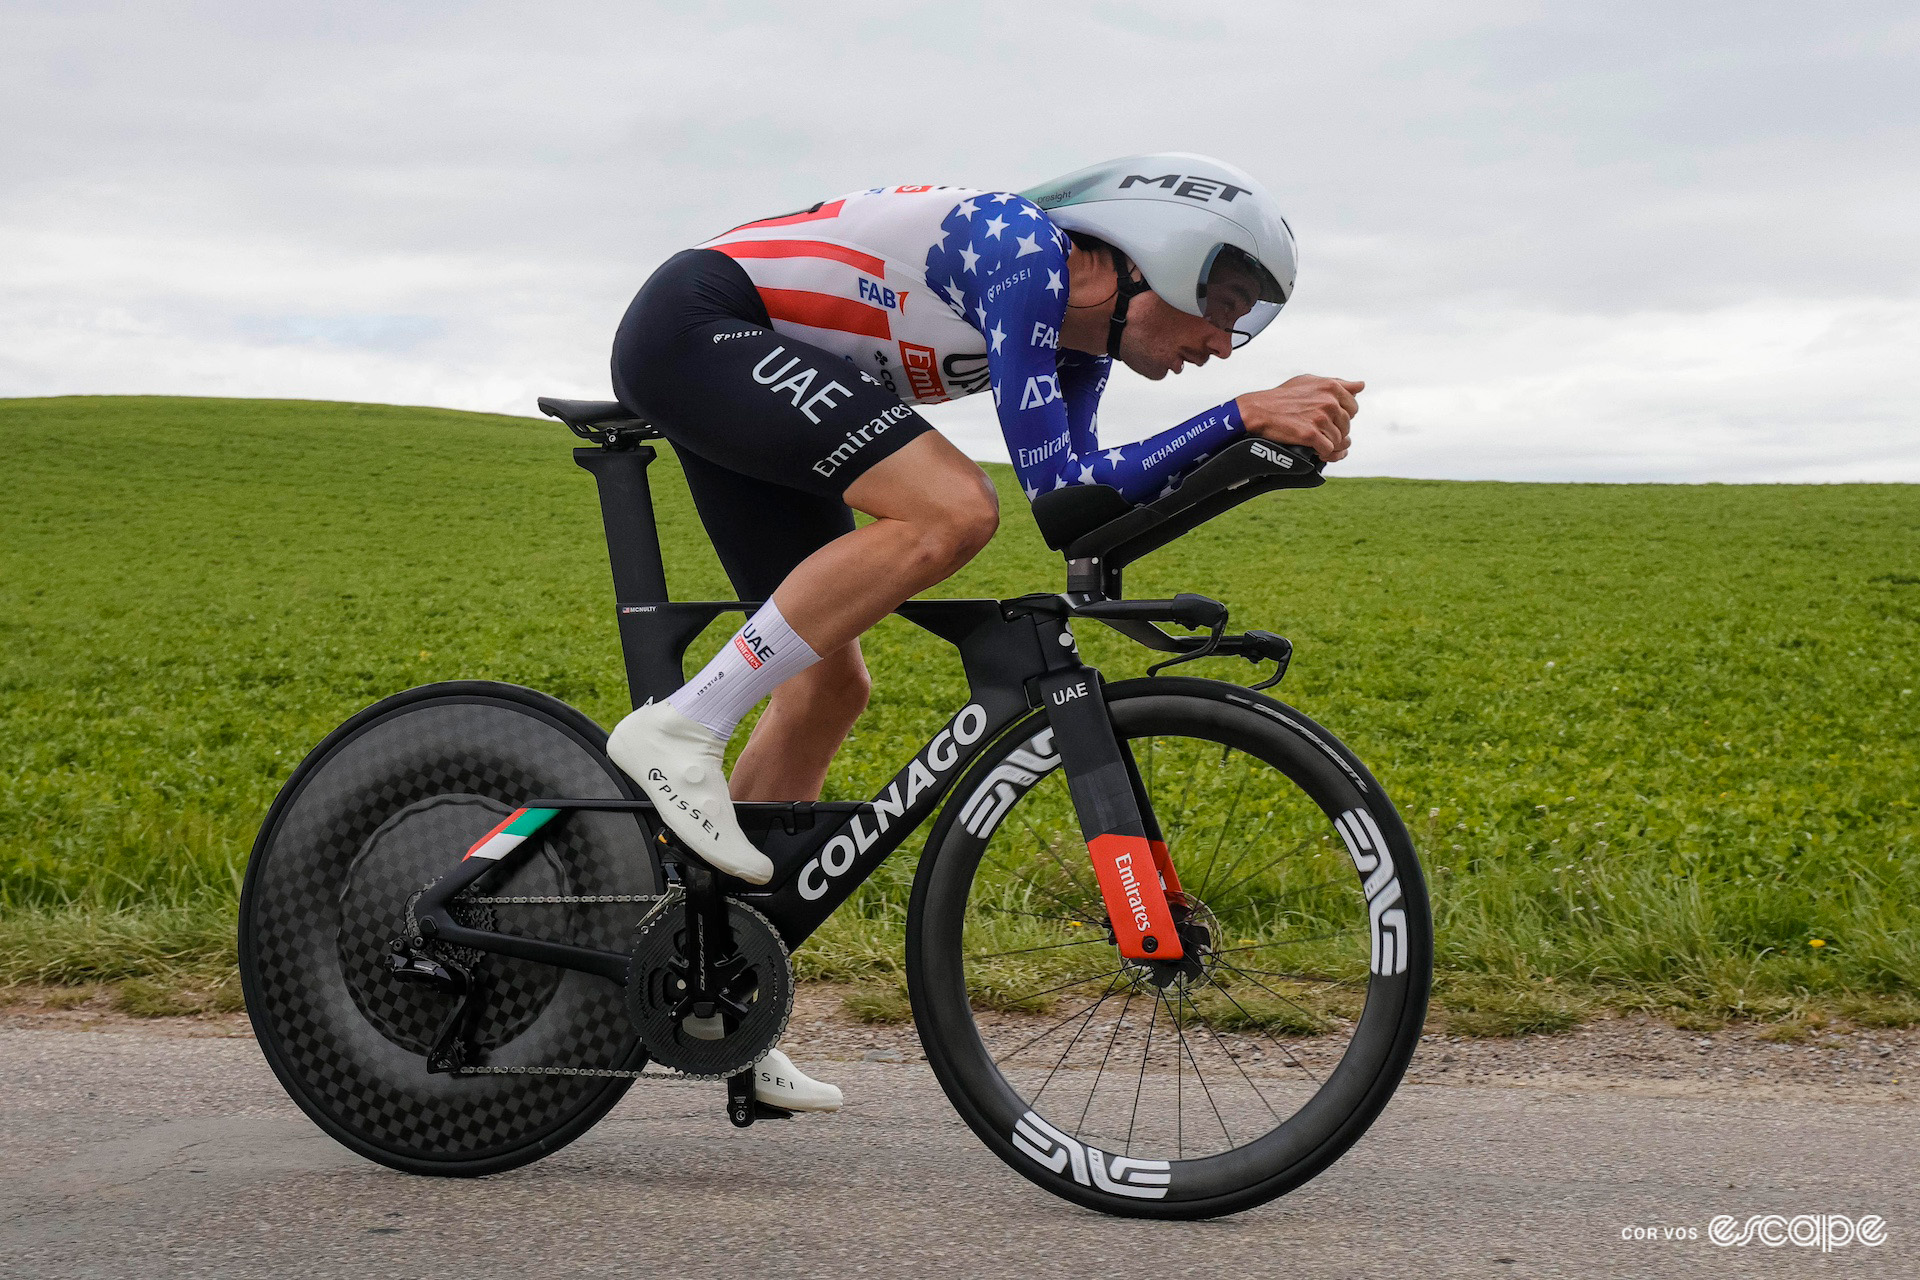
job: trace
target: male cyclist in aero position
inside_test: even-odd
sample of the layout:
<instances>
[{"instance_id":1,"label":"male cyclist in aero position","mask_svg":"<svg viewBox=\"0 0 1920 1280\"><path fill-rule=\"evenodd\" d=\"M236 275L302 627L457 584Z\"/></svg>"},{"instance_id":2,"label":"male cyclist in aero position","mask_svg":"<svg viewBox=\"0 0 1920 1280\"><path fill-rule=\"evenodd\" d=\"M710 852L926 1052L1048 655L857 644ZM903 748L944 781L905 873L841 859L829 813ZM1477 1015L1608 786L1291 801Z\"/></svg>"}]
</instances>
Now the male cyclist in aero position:
<instances>
[{"instance_id":1,"label":"male cyclist in aero position","mask_svg":"<svg viewBox=\"0 0 1920 1280\"><path fill-rule=\"evenodd\" d=\"M1140 443L1101 447L1094 416L1115 358L1149 380L1229 354L1271 322L1293 290L1296 254L1290 230L1265 190L1240 169L1194 154L1126 156L1018 194L932 186L874 188L739 227L671 258L641 288L618 329L611 362L617 399L652 422L676 448L704 525L741 599L767 601L698 675L666 699L632 712L611 733L609 756L656 800L662 819L689 848L726 874L765 884L773 865L738 829L731 802L817 800L831 760L869 700L858 637L908 599L949 577L986 545L999 523L996 493L986 474L909 407L989 390L1026 496L1075 484L1107 484L1135 503L1158 496L1194 465L1245 434L1314 448L1328 463L1344 457L1362 383L1307 375L1227 401ZM776 1049L757 1071L761 1100L787 1109L836 1110L841 1091L803 1075ZM723 748L743 715L772 696L728 782ZM856 530L854 510L875 518Z\"/></svg>"}]
</instances>

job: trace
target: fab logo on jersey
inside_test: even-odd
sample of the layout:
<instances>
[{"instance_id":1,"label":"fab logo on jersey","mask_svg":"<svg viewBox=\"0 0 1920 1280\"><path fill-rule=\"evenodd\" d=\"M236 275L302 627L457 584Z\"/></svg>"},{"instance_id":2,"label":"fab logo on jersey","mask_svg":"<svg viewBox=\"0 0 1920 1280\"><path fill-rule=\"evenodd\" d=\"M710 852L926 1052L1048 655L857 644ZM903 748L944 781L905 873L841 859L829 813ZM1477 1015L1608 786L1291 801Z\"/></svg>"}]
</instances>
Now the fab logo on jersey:
<instances>
[{"instance_id":1,"label":"fab logo on jersey","mask_svg":"<svg viewBox=\"0 0 1920 1280\"><path fill-rule=\"evenodd\" d=\"M858 292L860 300L889 309L896 310L904 315L906 301L909 291L904 290L896 291L868 278L860 277L858 281Z\"/></svg>"}]
</instances>

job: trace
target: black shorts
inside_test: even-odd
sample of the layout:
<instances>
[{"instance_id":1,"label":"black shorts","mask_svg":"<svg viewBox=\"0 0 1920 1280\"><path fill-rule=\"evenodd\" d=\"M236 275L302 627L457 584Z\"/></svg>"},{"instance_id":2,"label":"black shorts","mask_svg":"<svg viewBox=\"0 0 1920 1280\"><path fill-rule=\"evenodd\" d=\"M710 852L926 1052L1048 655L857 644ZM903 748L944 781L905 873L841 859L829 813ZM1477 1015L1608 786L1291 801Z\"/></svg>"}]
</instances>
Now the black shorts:
<instances>
[{"instance_id":1,"label":"black shorts","mask_svg":"<svg viewBox=\"0 0 1920 1280\"><path fill-rule=\"evenodd\" d=\"M841 498L852 480L933 426L890 392L832 353L774 332L762 300L744 271L728 256L712 250L685 250L666 261L640 289L619 327L612 352L612 385L619 401L653 423L676 449L704 525L740 598L765 600L792 569L816 549L854 529L853 514Z\"/></svg>"}]
</instances>

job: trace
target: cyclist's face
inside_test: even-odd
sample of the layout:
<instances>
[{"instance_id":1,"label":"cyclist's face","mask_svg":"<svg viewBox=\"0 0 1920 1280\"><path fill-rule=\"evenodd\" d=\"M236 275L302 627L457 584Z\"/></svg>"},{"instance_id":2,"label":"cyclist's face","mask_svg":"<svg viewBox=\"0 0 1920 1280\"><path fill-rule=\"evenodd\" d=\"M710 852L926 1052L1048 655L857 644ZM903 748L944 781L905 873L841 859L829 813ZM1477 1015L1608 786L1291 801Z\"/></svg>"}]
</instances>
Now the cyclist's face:
<instances>
[{"instance_id":1,"label":"cyclist's face","mask_svg":"<svg viewBox=\"0 0 1920 1280\"><path fill-rule=\"evenodd\" d=\"M1156 381L1189 365L1202 365L1213 357L1225 358L1233 352L1232 339L1228 332L1205 319L1175 308L1150 291L1135 296L1129 305L1128 320L1121 343L1120 357L1134 372Z\"/></svg>"}]
</instances>

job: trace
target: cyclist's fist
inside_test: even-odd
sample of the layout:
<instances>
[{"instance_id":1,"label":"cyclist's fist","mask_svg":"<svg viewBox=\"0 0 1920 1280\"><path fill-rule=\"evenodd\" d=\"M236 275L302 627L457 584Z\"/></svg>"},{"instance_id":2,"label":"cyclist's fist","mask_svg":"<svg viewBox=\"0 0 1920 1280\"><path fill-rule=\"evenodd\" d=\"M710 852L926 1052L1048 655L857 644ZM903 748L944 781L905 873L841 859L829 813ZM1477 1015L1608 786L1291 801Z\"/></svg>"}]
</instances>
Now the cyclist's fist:
<instances>
[{"instance_id":1,"label":"cyclist's fist","mask_svg":"<svg viewBox=\"0 0 1920 1280\"><path fill-rule=\"evenodd\" d=\"M1348 455L1351 421L1358 411L1356 395L1364 389L1366 383L1301 374L1270 390L1243 394L1235 399L1247 433L1279 442L1313 447L1324 462L1335 462Z\"/></svg>"}]
</instances>

